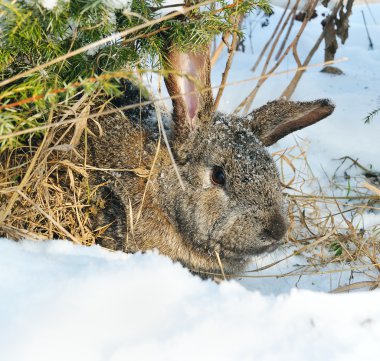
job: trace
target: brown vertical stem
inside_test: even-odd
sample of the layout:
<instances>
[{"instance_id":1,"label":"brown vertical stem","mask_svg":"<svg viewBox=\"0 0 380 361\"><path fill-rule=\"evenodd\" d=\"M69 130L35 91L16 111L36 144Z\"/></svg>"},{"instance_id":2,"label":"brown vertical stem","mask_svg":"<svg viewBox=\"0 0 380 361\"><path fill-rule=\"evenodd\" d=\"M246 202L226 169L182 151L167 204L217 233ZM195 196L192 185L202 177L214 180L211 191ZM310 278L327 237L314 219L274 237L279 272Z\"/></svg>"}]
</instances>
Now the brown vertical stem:
<instances>
[{"instance_id":1,"label":"brown vertical stem","mask_svg":"<svg viewBox=\"0 0 380 361\"><path fill-rule=\"evenodd\" d=\"M267 49L272 41L276 35L279 29L288 8L290 4L290 0L288 0L287 6L286 7L276 27L271 36L265 45L260 54L256 62L252 68L251 70L254 72L261 61ZM289 19L289 18L289 15L284 24L285 26ZM283 28L280 33L281 34ZM298 4L299 0L297 3Z\"/></svg>"},{"instance_id":2,"label":"brown vertical stem","mask_svg":"<svg viewBox=\"0 0 380 361\"><path fill-rule=\"evenodd\" d=\"M213 111L217 111L224 90L227 79L232 63L233 58L236 51L236 47L238 38L237 32L236 31L243 17L244 16L237 16L235 20L234 27L235 31L233 34L232 40L231 44L229 48L229 56L226 63L225 69L223 73L221 82L215 101L213 105Z\"/></svg>"},{"instance_id":3,"label":"brown vertical stem","mask_svg":"<svg viewBox=\"0 0 380 361\"><path fill-rule=\"evenodd\" d=\"M289 99L294 92L295 89L302 76L305 71L305 69L304 69L297 71L292 80L284 91L281 96L286 98ZM302 66L305 67L308 65L312 58L315 53L319 47L322 41L325 37L327 25L327 23L312 49L311 50L305 60ZM335 7L331 15L328 20L329 22L333 22L334 19L344 0L340 0Z\"/></svg>"},{"instance_id":4,"label":"brown vertical stem","mask_svg":"<svg viewBox=\"0 0 380 361\"><path fill-rule=\"evenodd\" d=\"M213 67L217 61L220 56L225 45L225 41L228 41L230 36L230 33L228 33L224 35L224 41L222 40L216 48L212 55L211 60L211 67Z\"/></svg>"},{"instance_id":5,"label":"brown vertical stem","mask_svg":"<svg viewBox=\"0 0 380 361\"><path fill-rule=\"evenodd\" d=\"M291 14L292 14L292 18L289 26L287 30L287 32L275 57L276 62L277 61L281 55L284 49L289 37L294 24L297 12L298 4L300 2L297 2L293 8Z\"/></svg>"},{"instance_id":6,"label":"brown vertical stem","mask_svg":"<svg viewBox=\"0 0 380 361\"><path fill-rule=\"evenodd\" d=\"M337 51L338 47L338 43L336 37L336 31L335 27L334 18L332 14L327 17L326 22L324 28L325 51L324 58L325 62L329 61L334 60L336 51Z\"/></svg>"},{"instance_id":7,"label":"brown vertical stem","mask_svg":"<svg viewBox=\"0 0 380 361\"><path fill-rule=\"evenodd\" d=\"M306 27L308 22L310 19L312 14L318 3L318 0L314 0L311 7L300 28L297 34L291 43L276 63L269 71L270 72L265 73L270 60L270 58L274 50L274 47L272 47L272 50L267 60L261 75L262 77L258 82L256 86L253 90L239 105L235 110L234 113L239 113L244 107L243 113L247 114L257 93L261 86L266 80L269 74L273 73L292 49L298 45L298 41Z\"/></svg>"}]
</instances>

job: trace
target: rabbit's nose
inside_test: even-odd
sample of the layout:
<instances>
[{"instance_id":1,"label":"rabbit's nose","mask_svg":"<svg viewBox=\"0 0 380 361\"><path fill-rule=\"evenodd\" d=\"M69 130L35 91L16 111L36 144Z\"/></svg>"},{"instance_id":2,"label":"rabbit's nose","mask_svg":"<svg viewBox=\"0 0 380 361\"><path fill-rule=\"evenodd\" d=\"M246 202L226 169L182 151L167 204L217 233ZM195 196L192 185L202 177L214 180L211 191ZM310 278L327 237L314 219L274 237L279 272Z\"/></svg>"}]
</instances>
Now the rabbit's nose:
<instances>
[{"instance_id":1,"label":"rabbit's nose","mask_svg":"<svg viewBox=\"0 0 380 361\"><path fill-rule=\"evenodd\" d=\"M263 233L271 238L275 239L276 240L281 240L284 236L286 232L288 227L288 223L285 217L279 212L277 211L272 214L268 225L265 229Z\"/></svg>"}]
</instances>

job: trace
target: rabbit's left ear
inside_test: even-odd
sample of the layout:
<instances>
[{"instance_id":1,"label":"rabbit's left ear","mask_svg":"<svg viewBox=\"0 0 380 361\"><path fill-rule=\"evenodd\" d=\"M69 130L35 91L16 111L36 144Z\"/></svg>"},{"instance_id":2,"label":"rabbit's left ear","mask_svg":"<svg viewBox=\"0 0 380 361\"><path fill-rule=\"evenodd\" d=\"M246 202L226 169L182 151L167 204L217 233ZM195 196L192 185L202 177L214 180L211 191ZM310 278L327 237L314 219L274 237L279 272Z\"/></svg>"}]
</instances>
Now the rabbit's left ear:
<instances>
[{"instance_id":1,"label":"rabbit's left ear","mask_svg":"<svg viewBox=\"0 0 380 361\"><path fill-rule=\"evenodd\" d=\"M254 111L248 115L248 120L253 131L258 137L264 145L269 146L275 143L280 139L293 132L311 125L323 119L331 114L335 107L329 99L320 99L315 101L305 102L296 102L281 100L270 102Z\"/></svg>"},{"instance_id":2,"label":"rabbit's left ear","mask_svg":"<svg viewBox=\"0 0 380 361\"><path fill-rule=\"evenodd\" d=\"M172 98L173 108L173 116L176 138L185 138L192 131L198 127L200 122L204 122L209 120L212 112L213 99L210 84L210 53L209 46L193 51L183 52L172 46L165 60L165 67L169 74L165 78L165 82L169 93Z\"/></svg>"}]
</instances>

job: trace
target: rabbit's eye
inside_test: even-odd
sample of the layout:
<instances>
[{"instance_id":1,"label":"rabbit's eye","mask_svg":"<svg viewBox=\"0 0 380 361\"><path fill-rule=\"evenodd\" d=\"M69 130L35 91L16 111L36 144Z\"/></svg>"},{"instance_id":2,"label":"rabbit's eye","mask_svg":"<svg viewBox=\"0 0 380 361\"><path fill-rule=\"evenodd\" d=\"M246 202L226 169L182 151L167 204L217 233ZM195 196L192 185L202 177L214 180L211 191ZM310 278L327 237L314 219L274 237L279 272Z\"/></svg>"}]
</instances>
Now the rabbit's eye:
<instances>
[{"instance_id":1,"label":"rabbit's eye","mask_svg":"<svg viewBox=\"0 0 380 361\"><path fill-rule=\"evenodd\" d=\"M225 176L224 172L222 168L217 166L214 166L212 170L211 179L213 184L221 186L224 186L226 181L225 180Z\"/></svg>"}]
</instances>

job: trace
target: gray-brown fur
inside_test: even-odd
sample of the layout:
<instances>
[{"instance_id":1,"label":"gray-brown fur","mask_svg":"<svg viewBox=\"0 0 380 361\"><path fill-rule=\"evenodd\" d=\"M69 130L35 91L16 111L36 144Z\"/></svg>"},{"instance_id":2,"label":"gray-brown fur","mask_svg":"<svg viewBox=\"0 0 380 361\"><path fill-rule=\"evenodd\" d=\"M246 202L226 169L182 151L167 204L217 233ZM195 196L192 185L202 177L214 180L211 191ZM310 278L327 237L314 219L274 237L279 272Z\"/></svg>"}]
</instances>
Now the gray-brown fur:
<instances>
[{"instance_id":1,"label":"gray-brown fur","mask_svg":"<svg viewBox=\"0 0 380 361\"><path fill-rule=\"evenodd\" d=\"M280 100L268 103L252 112L249 117L254 119L252 130L261 138L264 145L269 146L276 142L279 139L295 131L311 125L317 122L331 114L333 107L330 101L326 99L321 99L313 102L291 102L284 100ZM268 118L272 119L272 121L268 123Z\"/></svg>"},{"instance_id":2,"label":"gray-brown fur","mask_svg":"<svg viewBox=\"0 0 380 361\"><path fill-rule=\"evenodd\" d=\"M138 113L130 113L127 118L121 114L100 120L104 136L89 139L89 163L99 168L120 170L95 171L92 175L92 185L108 183L100 189L97 213L94 217L94 228L110 225L98 241L104 246L128 252L144 251L156 248L161 253L181 263L193 271L204 275L222 272L215 253L220 255L224 270L227 274L235 274L243 270L252 255L273 250L277 246L287 230L287 219L277 169L262 141L270 138L272 143L290 132L310 124L304 117L322 118L321 108L329 107L331 113L334 107L324 99L319 101L299 103L282 101L272 102L246 117L235 117L217 113L209 116L208 121L198 122L195 130L185 126L178 117L174 119L174 137L171 141L172 151L184 185L182 189L166 148L163 144L157 153L157 127L152 128L150 118L154 117L154 107L147 107L144 114L143 125L139 125ZM224 186L214 184L211 178L214 166L223 169L226 181ZM151 178L141 177L142 170L150 170L154 162ZM284 121L287 125L284 130L280 129ZM305 116L305 109L311 109ZM141 214L140 208L144 197Z\"/></svg>"}]
</instances>

